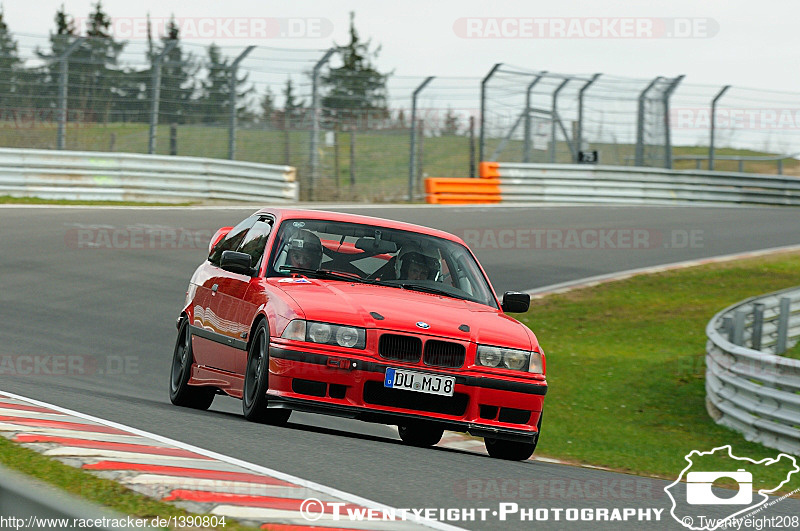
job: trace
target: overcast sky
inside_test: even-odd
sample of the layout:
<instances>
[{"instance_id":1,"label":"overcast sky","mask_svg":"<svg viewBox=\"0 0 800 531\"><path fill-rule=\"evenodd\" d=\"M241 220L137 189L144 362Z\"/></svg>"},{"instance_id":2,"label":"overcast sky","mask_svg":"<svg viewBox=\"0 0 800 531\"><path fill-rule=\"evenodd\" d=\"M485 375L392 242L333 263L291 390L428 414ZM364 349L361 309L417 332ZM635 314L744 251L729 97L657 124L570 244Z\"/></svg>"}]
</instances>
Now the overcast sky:
<instances>
[{"instance_id":1,"label":"overcast sky","mask_svg":"<svg viewBox=\"0 0 800 531\"><path fill-rule=\"evenodd\" d=\"M173 14L181 20L184 40L204 44L215 42L224 46L255 44L292 48L324 48L347 41L348 13L355 10L357 28L361 36L383 46L378 65L383 70L394 70L396 75L484 76L494 63L501 62L530 69L574 73L603 72L610 75L640 77L687 75L686 83L719 85L724 84L800 92L800 32L797 25L800 6L796 0L755 1L751 0L679 0L659 1L625 0L494 1L458 0L389 2L374 0L357 1L299 0L293 2L255 1L103 0L105 9L115 21L117 34L132 41L141 36L142 21L148 13L157 22ZM54 28L53 17L61 1L5 0L5 18L12 32L45 35ZM63 0L67 12L79 19L88 16L92 0Z\"/></svg>"}]
</instances>

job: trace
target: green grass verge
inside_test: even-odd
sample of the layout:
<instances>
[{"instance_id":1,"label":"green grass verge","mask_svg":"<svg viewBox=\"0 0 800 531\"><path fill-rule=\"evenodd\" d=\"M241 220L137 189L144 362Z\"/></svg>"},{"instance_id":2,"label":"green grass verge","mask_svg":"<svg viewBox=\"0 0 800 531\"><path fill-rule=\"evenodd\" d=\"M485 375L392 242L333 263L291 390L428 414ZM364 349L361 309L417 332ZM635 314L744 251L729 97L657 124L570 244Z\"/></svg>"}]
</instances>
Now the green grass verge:
<instances>
[{"instance_id":1,"label":"green grass verge","mask_svg":"<svg viewBox=\"0 0 800 531\"><path fill-rule=\"evenodd\" d=\"M537 334L546 353L549 389L545 402L543 432L537 454L639 474L674 479L687 464L683 457L693 450L706 451L730 443L736 456L757 459L776 456L779 452L744 440L743 435L714 424L705 408L705 327L712 316L722 309L745 298L797 285L800 253L795 253L642 276L532 301L531 310L521 319ZM762 484L779 484L786 476L786 471L775 470L758 476ZM788 492L800 486L800 473L782 491ZM719 459L718 466L727 466Z\"/></svg>"},{"instance_id":2,"label":"green grass verge","mask_svg":"<svg viewBox=\"0 0 800 531\"><path fill-rule=\"evenodd\" d=\"M0 464L6 467L40 480L89 501L106 507L125 515L150 519L156 517L187 516L191 514L175 506L141 495L113 481L96 476L86 471L69 466L14 443L4 437L0 437ZM216 528L226 530L253 529L226 518L226 525Z\"/></svg>"},{"instance_id":3,"label":"green grass verge","mask_svg":"<svg viewBox=\"0 0 800 531\"><path fill-rule=\"evenodd\" d=\"M33 197L14 197L5 195L0 197L0 204L7 204L38 205L42 204L47 205L107 206L163 206L168 205L165 203L142 202L128 201L105 201L83 200L52 200ZM190 206L197 203L186 202L184 203L168 203L169 206Z\"/></svg>"}]
</instances>

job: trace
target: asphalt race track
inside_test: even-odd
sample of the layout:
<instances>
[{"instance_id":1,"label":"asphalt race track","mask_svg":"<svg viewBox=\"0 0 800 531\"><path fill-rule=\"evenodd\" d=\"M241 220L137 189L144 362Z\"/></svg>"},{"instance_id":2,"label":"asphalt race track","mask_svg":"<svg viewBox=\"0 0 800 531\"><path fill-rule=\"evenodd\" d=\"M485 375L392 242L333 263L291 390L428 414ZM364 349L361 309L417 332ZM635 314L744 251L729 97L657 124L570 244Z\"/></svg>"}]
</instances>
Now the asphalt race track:
<instances>
[{"instance_id":1,"label":"asphalt race track","mask_svg":"<svg viewBox=\"0 0 800 531\"><path fill-rule=\"evenodd\" d=\"M392 428L330 417L294 414L288 428L252 424L242 419L240 402L219 396L208 413L172 407L167 392L170 359L176 334L175 323L192 270L207 256L207 240L219 226L235 224L255 209L116 209L0 207L0 312L2 323L0 358L15 360L22 356L69 356L83 367L85 374L66 369L52 375L44 365L29 375L0 370L0 389L142 429L353 493L398 508L497 508L499 502L515 502L525 508L663 508L661 522L521 522L515 516L502 523L490 515L486 522L451 522L456 526L474 529L550 528L554 529L681 528L669 515L670 501L662 489L668 483L596 470L531 461L522 463L498 461L482 455L446 449L420 449L403 446ZM527 289L628 269L800 243L800 209L761 208L583 207L439 207L368 207L341 210L414 222L447 230L468 238L498 292ZM554 485L585 484L603 485L601 497L550 488ZM770 515L800 515L800 500L788 499L770 509ZM504 481L508 488L502 496L492 487ZM530 490L531 480L541 487ZM547 337L539 337L546 350Z\"/></svg>"}]
</instances>

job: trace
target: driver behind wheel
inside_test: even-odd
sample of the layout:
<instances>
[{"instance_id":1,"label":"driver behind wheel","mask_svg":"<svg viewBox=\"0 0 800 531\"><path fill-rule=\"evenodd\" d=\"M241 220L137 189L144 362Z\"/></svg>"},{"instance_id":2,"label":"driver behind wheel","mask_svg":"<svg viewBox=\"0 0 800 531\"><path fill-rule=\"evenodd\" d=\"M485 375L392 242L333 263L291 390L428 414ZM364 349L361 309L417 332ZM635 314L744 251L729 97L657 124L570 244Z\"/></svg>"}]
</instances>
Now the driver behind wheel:
<instances>
[{"instance_id":1,"label":"driver behind wheel","mask_svg":"<svg viewBox=\"0 0 800 531\"><path fill-rule=\"evenodd\" d=\"M436 280L439 272L439 261L434 250L428 249L424 249L418 244L414 242L410 242L404 246L397 258L396 265L398 279L417 280Z\"/></svg>"},{"instance_id":2,"label":"driver behind wheel","mask_svg":"<svg viewBox=\"0 0 800 531\"><path fill-rule=\"evenodd\" d=\"M320 268L323 253L322 249L322 245L319 237L306 229L302 229L289 240L287 244L288 249L287 256L287 264L293 267L297 267L316 270Z\"/></svg>"}]
</instances>

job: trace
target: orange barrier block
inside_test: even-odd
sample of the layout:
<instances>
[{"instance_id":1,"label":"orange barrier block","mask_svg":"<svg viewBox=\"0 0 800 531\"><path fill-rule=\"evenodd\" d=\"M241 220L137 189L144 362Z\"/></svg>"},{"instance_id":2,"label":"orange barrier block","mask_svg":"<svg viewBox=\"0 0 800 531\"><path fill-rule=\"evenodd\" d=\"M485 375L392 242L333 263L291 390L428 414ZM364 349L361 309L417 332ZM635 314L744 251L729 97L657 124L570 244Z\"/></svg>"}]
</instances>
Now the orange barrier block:
<instances>
[{"instance_id":1,"label":"orange barrier block","mask_svg":"<svg viewBox=\"0 0 800 531\"><path fill-rule=\"evenodd\" d=\"M501 199L500 192L500 179L443 178L427 178L425 182L426 194L426 202L433 204L457 204L480 203L499 203Z\"/></svg>"},{"instance_id":2,"label":"orange barrier block","mask_svg":"<svg viewBox=\"0 0 800 531\"><path fill-rule=\"evenodd\" d=\"M499 166L499 162L484 162L479 162L479 177L483 179L484 178L500 178Z\"/></svg>"}]
</instances>

